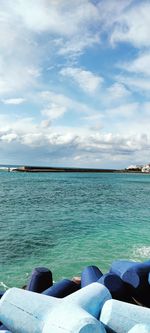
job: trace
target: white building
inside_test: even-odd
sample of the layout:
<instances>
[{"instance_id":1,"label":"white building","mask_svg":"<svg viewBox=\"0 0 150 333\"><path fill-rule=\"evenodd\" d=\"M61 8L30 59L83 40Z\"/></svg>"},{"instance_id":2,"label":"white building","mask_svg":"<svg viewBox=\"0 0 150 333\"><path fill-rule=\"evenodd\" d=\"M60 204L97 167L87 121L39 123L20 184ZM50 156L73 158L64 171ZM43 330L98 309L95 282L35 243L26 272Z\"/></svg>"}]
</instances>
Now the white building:
<instances>
[{"instance_id":1,"label":"white building","mask_svg":"<svg viewBox=\"0 0 150 333\"><path fill-rule=\"evenodd\" d=\"M143 166L141 171L146 173L150 173L150 164L146 164L148 165Z\"/></svg>"}]
</instances>

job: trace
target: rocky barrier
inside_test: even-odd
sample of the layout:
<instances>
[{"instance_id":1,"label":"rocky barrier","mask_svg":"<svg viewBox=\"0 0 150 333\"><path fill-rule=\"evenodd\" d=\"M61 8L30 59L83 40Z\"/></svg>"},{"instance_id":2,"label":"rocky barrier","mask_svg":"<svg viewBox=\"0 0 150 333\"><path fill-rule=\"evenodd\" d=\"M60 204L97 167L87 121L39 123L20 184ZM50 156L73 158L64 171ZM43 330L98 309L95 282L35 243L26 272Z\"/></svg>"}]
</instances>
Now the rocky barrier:
<instances>
[{"instance_id":1,"label":"rocky barrier","mask_svg":"<svg viewBox=\"0 0 150 333\"><path fill-rule=\"evenodd\" d=\"M134 262L126 260L117 260L112 263L109 273L103 274L99 268L95 266L88 266L82 271L81 278L66 279L53 283L52 273L49 269L41 267L35 268L30 277L25 289L11 288L5 292L0 292L0 332L25 333L108 333L150 333L150 261L140 262Z\"/></svg>"}]
</instances>

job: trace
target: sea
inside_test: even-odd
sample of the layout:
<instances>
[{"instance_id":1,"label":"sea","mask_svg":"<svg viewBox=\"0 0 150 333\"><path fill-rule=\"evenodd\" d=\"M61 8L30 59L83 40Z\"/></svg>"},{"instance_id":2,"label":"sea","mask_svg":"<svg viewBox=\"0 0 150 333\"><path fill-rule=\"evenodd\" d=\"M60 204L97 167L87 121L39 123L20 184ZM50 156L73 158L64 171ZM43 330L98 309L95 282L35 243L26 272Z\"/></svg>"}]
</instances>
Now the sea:
<instances>
[{"instance_id":1,"label":"sea","mask_svg":"<svg viewBox=\"0 0 150 333\"><path fill-rule=\"evenodd\" d=\"M1 168L0 175L0 291L13 286L20 287L26 285L33 269L40 266L49 268L52 272L54 282L66 277L70 279L74 276L80 276L83 269L89 265L97 265L104 273L109 270L113 260L120 259L127 259L135 261L142 261L150 259L150 174L108 173L34 173L8 172Z\"/></svg>"}]
</instances>

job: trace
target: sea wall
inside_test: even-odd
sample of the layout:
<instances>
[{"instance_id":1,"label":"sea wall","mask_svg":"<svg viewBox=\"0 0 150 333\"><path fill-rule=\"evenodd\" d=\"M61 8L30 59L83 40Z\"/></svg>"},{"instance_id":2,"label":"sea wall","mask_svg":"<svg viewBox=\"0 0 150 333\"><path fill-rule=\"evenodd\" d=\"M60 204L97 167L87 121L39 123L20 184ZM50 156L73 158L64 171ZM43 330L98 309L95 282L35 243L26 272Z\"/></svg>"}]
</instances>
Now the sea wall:
<instances>
[{"instance_id":1,"label":"sea wall","mask_svg":"<svg viewBox=\"0 0 150 333\"><path fill-rule=\"evenodd\" d=\"M112 263L109 271L103 274L99 267L93 266L85 267L81 274L81 277L76 277L71 280L66 279L53 283L52 272L47 268L39 267L34 269L24 290L16 288L11 288L3 294L1 292L0 311L0 331L6 332L29 333L62 333L66 332L75 333L111 333L150 333L150 260L143 262L134 262L126 260L117 260Z\"/></svg>"}]
</instances>

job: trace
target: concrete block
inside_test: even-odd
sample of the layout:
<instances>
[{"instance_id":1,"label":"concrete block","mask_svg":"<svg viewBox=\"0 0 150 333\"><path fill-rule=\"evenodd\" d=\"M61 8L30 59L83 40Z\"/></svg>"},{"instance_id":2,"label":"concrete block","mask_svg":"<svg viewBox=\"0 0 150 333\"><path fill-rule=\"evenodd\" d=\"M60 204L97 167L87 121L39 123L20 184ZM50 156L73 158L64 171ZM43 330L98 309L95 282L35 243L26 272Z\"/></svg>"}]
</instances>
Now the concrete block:
<instances>
[{"instance_id":1,"label":"concrete block","mask_svg":"<svg viewBox=\"0 0 150 333\"><path fill-rule=\"evenodd\" d=\"M44 292L41 293L48 296L58 297L56 298L62 298L67 296L80 289L80 285L78 284L73 281L67 279L63 279L53 284L54 285L44 291Z\"/></svg>"},{"instance_id":2,"label":"concrete block","mask_svg":"<svg viewBox=\"0 0 150 333\"><path fill-rule=\"evenodd\" d=\"M63 299L65 305L66 301L67 302L76 304L92 315L96 318L99 318L100 312L105 302L109 299L111 299L111 295L109 291L106 287L102 285L97 282L96 282L89 285L70 295Z\"/></svg>"},{"instance_id":3,"label":"concrete block","mask_svg":"<svg viewBox=\"0 0 150 333\"><path fill-rule=\"evenodd\" d=\"M150 325L148 326L144 324L138 324L136 325L132 328L132 329L127 332L129 333L150 333Z\"/></svg>"},{"instance_id":4,"label":"concrete block","mask_svg":"<svg viewBox=\"0 0 150 333\"><path fill-rule=\"evenodd\" d=\"M0 298L4 295L5 291L0 290Z\"/></svg>"},{"instance_id":5,"label":"concrete block","mask_svg":"<svg viewBox=\"0 0 150 333\"><path fill-rule=\"evenodd\" d=\"M98 281L100 283L106 286L110 292L112 296L112 298L132 303L132 299L130 295L130 290L127 284L117 275L113 273L106 273L108 274L104 274Z\"/></svg>"},{"instance_id":6,"label":"concrete block","mask_svg":"<svg viewBox=\"0 0 150 333\"><path fill-rule=\"evenodd\" d=\"M1 333L2 330L3 332L6 331L7 331L7 329L4 325L0 325L0 332Z\"/></svg>"},{"instance_id":7,"label":"concrete block","mask_svg":"<svg viewBox=\"0 0 150 333\"><path fill-rule=\"evenodd\" d=\"M106 331L103 325L96 319L84 310L78 306L74 305L70 306L69 302L68 304L66 304L64 309L64 304L59 305L59 307L54 309L50 314L45 322L45 324L43 328L42 333L52 333L50 332L57 333L106 333ZM57 320L55 319L58 318Z\"/></svg>"},{"instance_id":8,"label":"concrete block","mask_svg":"<svg viewBox=\"0 0 150 333\"><path fill-rule=\"evenodd\" d=\"M51 271L47 268L43 267L38 267L34 269L29 279L26 289L35 292L40 293L42 292L51 286L52 286L53 282L52 279L52 275Z\"/></svg>"},{"instance_id":9,"label":"concrete block","mask_svg":"<svg viewBox=\"0 0 150 333\"><path fill-rule=\"evenodd\" d=\"M139 324L144 323L144 324L149 326L150 324L150 309L132 304L127 303L112 299L107 301L106 302L103 307L101 312L100 321L107 327L113 331L117 333L126 333L137 324Z\"/></svg>"},{"instance_id":10,"label":"concrete block","mask_svg":"<svg viewBox=\"0 0 150 333\"><path fill-rule=\"evenodd\" d=\"M54 307L57 302L58 305L59 300L55 298L48 297L40 294L24 290L16 288L10 288L3 296L0 301L0 321L12 332L20 333L28 332L33 333L42 332L41 330L43 326L43 319L47 313L47 311L50 311L52 307Z\"/></svg>"},{"instance_id":11,"label":"concrete block","mask_svg":"<svg viewBox=\"0 0 150 333\"><path fill-rule=\"evenodd\" d=\"M133 298L143 305L150 307L150 296L149 298L150 290L149 276L150 272L150 260L143 262L135 262L124 260L117 260L112 263L112 265L110 271L115 273L116 274L126 283L131 287L130 293Z\"/></svg>"},{"instance_id":12,"label":"concrete block","mask_svg":"<svg viewBox=\"0 0 150 333\"><path fill-rule=\"evenodd\" d=\"M82 271L81 278L81 288L82 288L94 282L97 282L103 274L102 273L97 266L88 266Z\"/></svg>"},{"instance_id":13,"label":"concrete block","mask_svg":"<svg viewBox=\"0 0 150 333\"><path fill-rule=\"evenodd\" d=\"M85 333L95 333L106 332L103 326L97 319L106 300L110 299L111 295L106 287L98 283L94 283L62 299L58 299L53 297L40 294L15 288L9 289L1 299L0 304L0 319L5 326L13 333L65 333L63 332L78 333L80 332Z\"/></svg>"}]
</instances>

